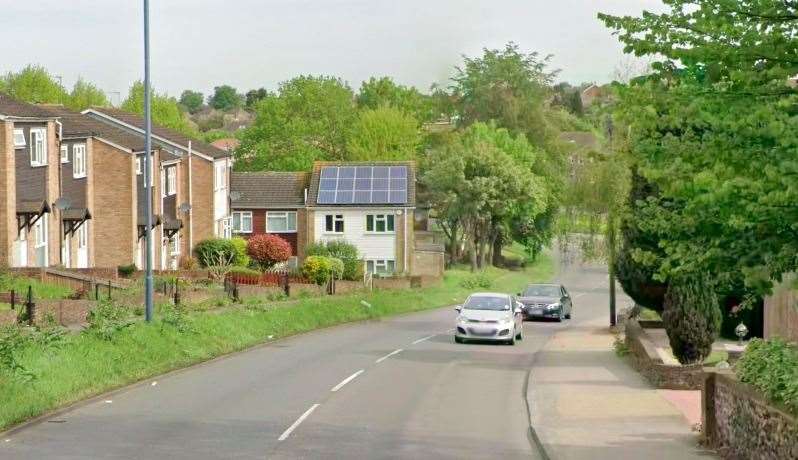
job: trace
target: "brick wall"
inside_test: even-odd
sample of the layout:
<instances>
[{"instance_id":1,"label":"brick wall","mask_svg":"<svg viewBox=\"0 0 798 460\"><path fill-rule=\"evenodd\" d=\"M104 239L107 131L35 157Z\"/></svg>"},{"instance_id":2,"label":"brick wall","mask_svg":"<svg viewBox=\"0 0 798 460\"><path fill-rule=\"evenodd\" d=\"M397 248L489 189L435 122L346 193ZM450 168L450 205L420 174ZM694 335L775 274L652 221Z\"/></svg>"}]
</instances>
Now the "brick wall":
<instances>
[{"instance_id":1,"label":"brick wall","mask_svg":"<svg viewBox=\"0 0 798 460\"><path fill-rule=\"evenodd\" d=\"M193 230L194 232L193 241L195 245L202 240L214 237L214 223L213 214L214 210L213 191L213 163L198 157L193 157L192 162L193 213Z\"/></svg>"},{"instance_id":2,"label":"brick wall","mask_svg":"<svg viewBox=\"0 0 798 460\"><path fill-rule=\"evenodd\" d=\"M96 302L88 300L37 300L34 315L34 322L39 324L45 321L48 315L52 315L54 320L63 326L76 325L86 323L87 314L95 307Z\"/></svg>"},{"instance_id":3,"label":"brick wall","mask_svg":"<svg viewBox=\"0 0 798 460\"><path fill-rule=\"evenodd\" d=\"M412 275L440 277L443 275L445 268L445 257L443 252L431 251L424 251L416 249L413 254Z\"/></svg>"},{"instance_id":4,"label":"brick wall","mask_svg":"<svg viewBox=\"0 0 798 460\"><path fill-rule=\"evenodd\" d=\"M93 216L90 228L93 229L94 266L107 268L135 263L137 239L137 227L135 162L134 156L113 147L103 142L94 142L92 168L102 178L93 182L93 193L94 205L92 209Z\"/></svg>"},{"instance_id":5,"label":"brick wall","mask_svg":"<svg viewBox=\"0 0 798 460\"><path fill-rule=\"evenodd\" d=\"M16 213L15 209L16 199L16 189L14 172L15 168L15 159L13 141L13 122L0 122L0 265L9 266L13 264L13 243L16 238Z\"/></svg>"},{"instance_id":6,"label":"brick wall","mask_svg":"<svg viewBox=\"0 0 798 460\"><path fill-rule=\"evenodd\" d=\"M738 381L731 372L711 372L707 374L703 395L703 430L707 443L718 450L723 458L759 460L782 459L798 459L798 418L772 405L753 388Z\"/></svg>"},{"instance_id":7,"label":"brick wall","mask_svg":"<svg viewBox=\"0 0 798 460\"><path fill-rule=\"evenodd\" d=\"M48 151L48 166L46 169L46 198L48 203L52 204L59 198L60 192L59 188L60 144L59 140L57 136L58 130L54 122L47 122ZM48 242L49 264L51 266L59 264L61 257L61 238L62 232L60 219L60 215L54 208L53 212L44 215L48 220Z\"/></svg>"},{"instance_id":8,"label":"brick wall","mask_svg":"<svg viewBox=\"0 0 798 460\"><path fill-rule=\"evenodd\" d=\"M631 352L631 359L634 366L653 386L663 389L686 390L696 390L701 389L704 383L704 367L700 364L684 366L664 364L657 353L653 342L647 336L636 320L628 320L625 324L626 345Z\"/></svg>"}]
</instances>

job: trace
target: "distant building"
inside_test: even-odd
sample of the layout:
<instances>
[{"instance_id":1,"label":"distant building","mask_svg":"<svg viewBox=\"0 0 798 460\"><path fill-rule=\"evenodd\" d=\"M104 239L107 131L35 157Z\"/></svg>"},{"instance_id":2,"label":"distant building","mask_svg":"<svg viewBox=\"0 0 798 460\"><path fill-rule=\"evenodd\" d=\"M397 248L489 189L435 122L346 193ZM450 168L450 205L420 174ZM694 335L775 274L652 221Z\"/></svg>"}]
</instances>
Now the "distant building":
<instances>
[{"instance_id":1,"label":"distant building","mask_svg":"<svg viewBox=\"0 0 798 460\"><path fill-rule=\"evenodd\" d=\"M222 150L232 153L240 144L239 140L235 138L223 138L211 142L211 145Z\"/></svg>"},{"instance_id":2,"label":"distant building","mask_svg":"<svg viewBox=\"0 0 798 460\"><path fill-rule=\"evenodd\" d=\"M594 84L593 84L586 88L582 91L581 95L582 107L586 108L590 107L598 98L602 97L603 93L602 88Z\"/></svg>"}]
</instances>

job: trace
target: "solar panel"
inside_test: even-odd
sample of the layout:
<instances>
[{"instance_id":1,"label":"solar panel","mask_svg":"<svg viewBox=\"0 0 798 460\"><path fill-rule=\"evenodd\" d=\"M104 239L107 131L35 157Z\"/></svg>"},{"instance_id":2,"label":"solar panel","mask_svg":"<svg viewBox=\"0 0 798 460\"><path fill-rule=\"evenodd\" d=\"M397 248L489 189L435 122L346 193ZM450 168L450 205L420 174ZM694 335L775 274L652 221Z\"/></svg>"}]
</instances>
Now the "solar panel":
<instances>
[{"instance_id":1,"label":"solar panel","mask_svg":"<svg viewBox=\"0 0 798 460\"><path fill-rule=\"evenodd\" d=\"M331 166L322 168L319 186L318 204L403 204L407 202L408 182L408 166Z\"/></svg>"}]
</instances>

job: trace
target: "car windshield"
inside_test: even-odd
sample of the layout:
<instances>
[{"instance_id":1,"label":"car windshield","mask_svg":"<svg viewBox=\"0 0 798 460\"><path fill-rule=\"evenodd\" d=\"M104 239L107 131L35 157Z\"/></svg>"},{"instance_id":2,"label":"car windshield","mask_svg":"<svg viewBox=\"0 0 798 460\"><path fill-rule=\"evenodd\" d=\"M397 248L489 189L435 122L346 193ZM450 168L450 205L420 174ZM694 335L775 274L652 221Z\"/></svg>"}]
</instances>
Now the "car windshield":
<instances>
[{"instance_id":1,"label":"car windshield","mask_svg":"<svg viewBox=\"0 0 798 460\"><path fill-rule=\"evenodd\" d=\"M510 309L509 301L507 297L489 296L471 296L464 305L464 309L473 310L506 311Z\"/></svg>"},{"instance_id":2,"label":"car windshield","mask_svg":"<svg viewBox=\"0 0 798 460\"><path fill-rule=\"evenodd\" d=\"M559 286L543 285L533 285L527 287L523 294L524 297L560 297L561 293Z\"/></svg>"}]
</instances>

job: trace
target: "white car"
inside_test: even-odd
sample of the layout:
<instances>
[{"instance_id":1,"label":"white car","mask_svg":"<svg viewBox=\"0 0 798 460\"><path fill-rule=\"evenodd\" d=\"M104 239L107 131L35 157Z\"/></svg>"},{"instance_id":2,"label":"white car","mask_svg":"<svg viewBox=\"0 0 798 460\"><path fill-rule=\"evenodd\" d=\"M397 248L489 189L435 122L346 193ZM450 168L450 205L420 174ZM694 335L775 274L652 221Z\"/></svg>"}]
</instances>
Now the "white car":
<instances>
[{"instance_id":1,"label":"white car","mask_svg":"<svg viewBox=\"0 0 798 460\"><path fill-rule=\"evenodd\" d=\"M454 337L456 343L462 343L467 340L475 340L498 341L514 345L516 340L523 340L523 306L511 295L499 293L473 293L463 305L455 308L458 313Z\"/></svg>"}]
</instances>

